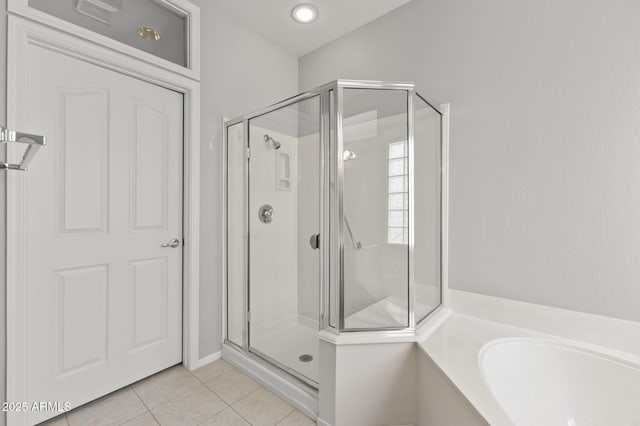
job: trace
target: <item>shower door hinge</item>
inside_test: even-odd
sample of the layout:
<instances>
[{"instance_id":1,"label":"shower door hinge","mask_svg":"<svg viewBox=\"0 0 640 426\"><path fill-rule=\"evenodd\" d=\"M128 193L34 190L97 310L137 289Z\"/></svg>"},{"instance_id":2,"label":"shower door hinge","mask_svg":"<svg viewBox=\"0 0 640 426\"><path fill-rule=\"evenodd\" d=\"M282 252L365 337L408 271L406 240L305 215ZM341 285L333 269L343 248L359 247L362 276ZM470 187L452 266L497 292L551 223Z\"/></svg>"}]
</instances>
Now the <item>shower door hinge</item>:
<instances>
[{"instance_id":1,"label":"shower door hinge","mask_svg":"<svg viewBox=\"0 0 640 426\"><path fill-rule=\"evenodd\" d=\"M248 160L251 156L251 150L248 146L245 150L245 155Z\"/></svg>"}]
</instances>

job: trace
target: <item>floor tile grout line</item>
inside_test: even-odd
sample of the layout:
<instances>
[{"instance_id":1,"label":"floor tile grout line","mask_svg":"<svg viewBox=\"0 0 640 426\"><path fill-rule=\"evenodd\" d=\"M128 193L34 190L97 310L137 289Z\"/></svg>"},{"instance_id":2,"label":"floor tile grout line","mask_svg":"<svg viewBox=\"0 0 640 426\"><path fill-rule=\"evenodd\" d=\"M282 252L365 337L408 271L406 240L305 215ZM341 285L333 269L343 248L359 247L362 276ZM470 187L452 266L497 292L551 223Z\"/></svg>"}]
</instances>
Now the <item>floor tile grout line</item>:
<instances>
[{"instance_id":1,"label":"floor tile grout line","mask_svg":"<svg viewBox=\"0 0 640 426\"><path fill-rule=\"evenodd\" d=\"M217 415L223 411L227 408L231 407L221 398L205 385L205 389L207 390L220 400L226 406L209 417L208 417L198 424L199 425L205 422L211 418ZM162 426L162 424L159 419L155 416L152 410L148 410L154 419L158 424ZM154 408L158 408L161 406L178 398L178 396L176 396L176 397ZM188 392L195 389L196 388L194 388L180 395L181 396L182 396Z\"/></svg>"},{"instance_id":2,"label":"floor tile grout line","mask_svg":"<svg viewBox=\"0 0 640 426\"><path fill-rule=\"evenodd\" d=\"M225 407L224 409L219 411L211 416L208 417L204 420L196 425L197 426L199 426L203 424L209 420L215 417L223 411L227 409Z\"/></svg>"},{"instance_id":3,"label":"floor tile grout line","mask_svg":"<svg viewBox=\"0 0 640 426\"><path fill-rule=\"evenodd\" d=\"M253 381L256 384L257 388L253 389L244 395L240 396L237 400L232 402L232 403L227 402L221 395L207 384L213 381L220 376L216 377L205 383L204 384L205 386L215 394L224 402L228 405L230 406L234 404L247 396L262 387L259 383L254 381L248 376L241 372L239 373L246 377L247 377Z\"/></svg>"},{"instance_id":4,"label":"floor tile grout line","mask_svg":"<svg viewBox=\"0 0 640 426\"><path fill-rule=\"evenodd\" d=\"M133 385L129 385L125 388L121 389L122 390L129 388L137 398L146 410L145 412L141 413L138 414L134 416L119 423L121 425L123 425L132 420L143 415L148 412L150 412L148 408L144 402L141 398L133 388Z\"/></svg>"},{"instance_id":5,"label":"floor tile grout line","mask_svg":"<svg viewBox=\"0 0 640 426\"><path fill-rule=\"evenodd\" d=\"M71 426L70 414L76 413L80 413L98 405L112 398L129 390L133 392L146 411L148 411L148 409L137 393L134 390L132 385L127 385L123 387L82 405L74 408L68 412L64 413L64 418L68 426ZM143 412L137 414L132 417L122 420L118 420L119 424L124 424L129 421L134 419L144 414Z\"/></svg>"},{"instance_id":6,"label":"floor tile grout line","mask_svg":"<svg viewBox=\"0 0 640 426\"><path fill-rule=\"evenodd\" d=\"M205 384L203 384L206 389L207 390L213 394L216 397L222 401L225 405L229 406L229 404L219 395L210 388Z\"/></svg>"},{"instance_id":7,"label":"floor tile grout line","mask_svg":"<svg viewBox=\"0 0 640 426\"><path fill-rule=\"evenodd\" d=\"M276 426L289 416L291 414L297 410L296 408L280 397L266 388L260 385L256 389L244 396L234 403L235 404L248 397L248 396L261 389L261 388L275 396L291 407L291 410L287 412L284 417L278 420L273 426ZM233 410L250 424L253 425L251 421L245 417L237 410L231 404L230 406Z\"/></svg>"},{"instance_id":8,"label":"floor tile grout line","mask_svg":"<svg viewBox=\"0 0 640 426\"><path fill-rule=\"evenodd\" d=\"M287 413L284 417L277 421L278 422L274 425L276 426L280 424L288 417L297 410L296 409L295 407L292 407L292 410Z\"/></svg>"},{"instance_id":9,"label":"floor tile grout line","mask_svg":"<svg viewBox=\"0 0 640 426\"><path fill-rule=\"evenodd\" d=\"M253 425L253 423L248 419L244 416L232 406L229 407L244 420L250 425Z\"/></svg>"},{"instance_id":10,"label":"floor tile grout line","mask_svg":"<svg viewBox=\"0 0 640 426\"><path fill-rule=\"evenodd\" d=\"M147 410L147 411L151 412L151 410L142 398L138 393L133 386L132 384L131 387L134 393L142 403L145 407Z\"/></svg>"},{"instance_id":11,"label":"floor tile grout line","mask_svg":"<svg viewBox=\"0 0 640 426\"><path fill-rule=\"evenodd\" d=\"M224 408L221 410L220 410L213 415L207 419L205 421L219 414L227 408L232 408L231 405L232 404L227 403L223 398L205 384L205 388L207 389L221 401L225 404L225 408Z\"/></svg>"},{"instance_id":12,"label":"floor tile grout line","mask_svg":"<svg viewBox=\"0 0 640 426\"><path fill-rule=\"evenodd\" d=\"M161 422L159 420L150 409L149 412L151 416L152 416L154 420L157 424L157 425L161 425Z\"/></svg>"},{"instance_id":13,"label":"floor tile grout line","mask_svg":"<svg viewBox=\"0 0 640 426\"><path fill-rule=\"evenodd\" d=\"M290 412L286 417L279 421L275 426L281 425L284 420L285 420L293 414L297 412L301 412L299 413L306 418L308 418L311 422L317 426L317 420L314 420L307 415L303 412L294 407L293 411Z\"/></svg>"},{"instance_id":14,"label":"floor tile grout line","mask_svg":"<svg viewBox=\"0 0 640 426\"><path fill-rule=\"evenodd\" d=\"M232 371L226 371L221 374L214 377L206 381L201 381L205 386L209 387L208 383L212 382L217 379L221 378L224 374L230 373Z\"/></svg>"},{"instance_id":15,"label":"floor tile grout line","mask_svg":"<svg viewBox=\"0 0 640 426\"><path fill-rule=\"evenodd\" d=\"M142 401L145 406L150 412L155 409L159 408L159 407L168 403L176 399L197 388L199 386L194 386L189 388L185 391L181 393L175 395L169 399L151 408L146 404L140 395L133 389L136 394ZM202 384L198 379L198 385Z\"/></svg>"},{"instance_id":16,"label":"floor tile grout line","mask_svg":"<svg viewBox=\"0 0 640 426\"><path fill-rule=\"evenodd\" d=\"M225 402L226 407L220 410L214 414L208 417L197 425L197 426L201 425L211 419L217 416L227 409L228 408L232 408Z\"/></svg>"},{"instance_id":17,"label":"floor tile grout line","mask_svg":"<svg viewBox=\"0 0 640 426\"><path fill-rule=\"evenodd\" d=\"M130 387L134 394L138 399L145 407L148 411L149 409L149 408L142 398L137 392L134 388L133 385L128 386Z\"/></svg>"},{"instance_id":18,"label":"floor tile grout line","mask_svg":"<svg viewBox=\"0 0 640 426\"><path fill-rule=\"evenodd\" d=\"M255 389L250 392L233 403L232 405L234 405L243 400L249 396L262 388L266 390L269 391L265 388L263 388L263 386L259 384L258 388Z\"/></svg>"},{"instance_id":19,"label":"floor tile grout line","mask_svg":"<svg viewBox=\"0 0 640 426\"><path fill-rule=\"evenodd\" d=\"M185 368L185 371L195 379L198 384L194 386L179 394L175 395L171 398L151 408L147 404L134 388L133 384L129 386L151 415L158 425L162 424L153 412L153 410L158 408L183 396L189 392L194 390L202 386L222 401L225 406L229 406L225 401L214 392L204 383L196 376ZM222 411L221 409L218 413ZM208 418L204 420L205 422ZM130 419L126 421L133 420ZM133 417L135 418L139 416Z\"/></svg>"},{"instance_id":20,"label":"floor tile grout line","mask_svg":"<svg viewBox=\"0 0 640 426\"><path fill-rule=\"evenodd\" d=\"M156 406L152 408L148 408L150 412L152 412L153 415L153 410L157 409L171 402L173 402L182 397L188 393L197 389L202 385L208 390L211 391L207 386L202 384L203 383L199 383L198 385L188 389L185 391L179 394L175 395L169 399Z\"/></svg>"},{"instance_id":21,"label":"floor tile grout line","mask_svg":"<svg viewBox=\"0 0 640 426\"><path fill-rule=\"evenodd\" d=\"M221 375L225 374L234 368L236 368L230 365L229 366L229 367L224 368L220 373L213 376L207 380L206 381L201 379L192 372L188 372L190 373L199 381L204 384L205 384L210 381L221 376Z\"/></svg>"},{"instance_id":22,"label":"floor tile grout line","mask_svg":"<svg viewBox=\"0 0 640 426\"><path fill-rule=\"evenodd\" d=\"M127 420L121 423L119 423L119 426L122 426L126 424L126 423L138 418L148 413L149 414L151 414L149 410L145 411L147 412L141 413L139 414L130 419Z\"/></svg>"},{"instance_id":23,"label":"floor tile grout line","mask_svg":"<svg viewBox=\"0 0 640 426\"><path fill-rule=\"evenodd\" d=\"M225 400L223 399L221 395L220 395L212 389L205 383L204 385L213 393L228 406L232 405L230 404Z\"/></svg>"}]
</instances>

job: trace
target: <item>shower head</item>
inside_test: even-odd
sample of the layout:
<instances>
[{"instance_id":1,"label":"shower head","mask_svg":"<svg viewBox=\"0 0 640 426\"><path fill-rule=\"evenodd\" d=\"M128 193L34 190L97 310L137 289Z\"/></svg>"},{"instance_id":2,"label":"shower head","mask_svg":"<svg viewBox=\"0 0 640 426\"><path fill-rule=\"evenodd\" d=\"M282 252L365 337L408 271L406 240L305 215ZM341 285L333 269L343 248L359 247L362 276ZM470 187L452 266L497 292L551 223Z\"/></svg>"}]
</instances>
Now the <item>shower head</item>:
<instances>
[{"instance_id":1,"label":"shower head","mask_svg":"<svg viewBox=\"0 0 640 426\"><path fill-rule=\"evenodd\" d=\"M267 134L265 134L263 138L266 143L270 143L273 147L276 150L280 149L281 145L281 144Z\"/></svg>"}]
</instances>

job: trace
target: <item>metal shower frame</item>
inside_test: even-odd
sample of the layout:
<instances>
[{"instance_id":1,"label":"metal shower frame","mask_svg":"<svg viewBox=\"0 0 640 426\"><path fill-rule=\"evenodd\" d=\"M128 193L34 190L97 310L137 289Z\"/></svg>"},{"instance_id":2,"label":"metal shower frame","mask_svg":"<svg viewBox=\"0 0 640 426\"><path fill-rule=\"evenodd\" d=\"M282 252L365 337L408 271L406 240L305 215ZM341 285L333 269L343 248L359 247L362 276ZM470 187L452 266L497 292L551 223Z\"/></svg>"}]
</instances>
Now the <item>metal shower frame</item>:
<instances>
[{"instance_id":1,"label":"metal shower frame","mask_svg":"<svg viewBox=\"0 0 640 426\"><path fill-rule=\"evenodd\" d=\"M320 99L320 273L320 329L330 331L336 334L356 332L373 332L393 336L413 334L418 324L427 318L442 305L443 297L443 187L442 165L444 160L443 137L443 111L417 93L413 83L358 80L336 80L249 114L224 122L223 139L223 277L224 294L223 313L224 342L250 355L257 355L313 387L317 387L316 383L260 353L250 347L250 316L249 307L250 289L249 266L250 252L249 205L250 198L249 151L250 134L249 121L269 113L315 97ZM407 128L409 183L409 234L408 327L345 328L344 294L345 290L344 263L344 236L345 230L343 198L344 178L344 161L341 154L344 150L343 119L344 89L394 90L407 92ZM418 98L431 107L440 116L440 148L439 210L440 264L439 277L440 297L439 304L422 318L415 318L415 279L414 220L414 137L415 103ZM245 156L243 163L244 234L246 238L244 248L243 262L244 298L243 343L241 347L228 339L228 266L227 262L228 234L227 217L228 195L228 167L227 148L229 127L243 124L243 141ZM334 151L336 192L332 200L330 188L330 163ZM338 269L333 268L329 261L332 249L338 254ZM330 240L331 233L330 226L334 223L338 225L336 242ZM332 298L338 310L336 320L331 322L332 316L330 310ZM331 115L332 109L335 116L333 145L331 135ZM332 279L332 272L338 275Z\"/></svg>"}]
</instances>

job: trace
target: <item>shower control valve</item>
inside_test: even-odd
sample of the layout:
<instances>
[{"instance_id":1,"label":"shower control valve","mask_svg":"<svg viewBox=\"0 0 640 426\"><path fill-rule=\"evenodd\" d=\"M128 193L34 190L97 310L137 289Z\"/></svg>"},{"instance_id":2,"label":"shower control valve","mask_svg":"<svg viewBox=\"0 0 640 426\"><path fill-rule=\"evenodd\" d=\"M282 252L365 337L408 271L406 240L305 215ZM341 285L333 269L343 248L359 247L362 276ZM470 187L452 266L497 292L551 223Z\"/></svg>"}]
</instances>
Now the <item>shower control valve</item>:
<instances>
[{"instance_id":1,"label":"shower control valve","mask_svg":"<svg viewBox=\"0 0 640 426\"><path fill-rule=\"evenodd\" d=\"M258 214L260 221L266 224L270 223L273 221L274 215L274 210L272 206L268 204L264 204L266 205L261 206L259 210Z\"/></svg>"}]
</instances>

